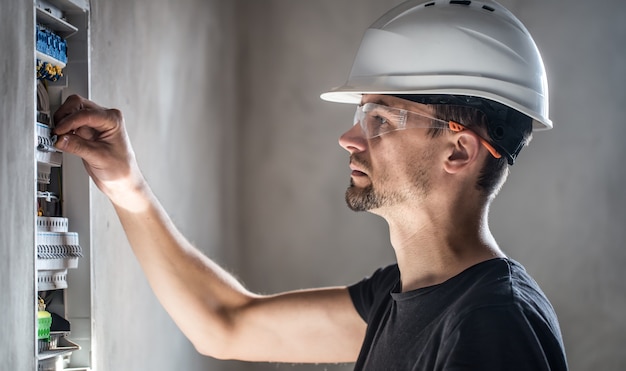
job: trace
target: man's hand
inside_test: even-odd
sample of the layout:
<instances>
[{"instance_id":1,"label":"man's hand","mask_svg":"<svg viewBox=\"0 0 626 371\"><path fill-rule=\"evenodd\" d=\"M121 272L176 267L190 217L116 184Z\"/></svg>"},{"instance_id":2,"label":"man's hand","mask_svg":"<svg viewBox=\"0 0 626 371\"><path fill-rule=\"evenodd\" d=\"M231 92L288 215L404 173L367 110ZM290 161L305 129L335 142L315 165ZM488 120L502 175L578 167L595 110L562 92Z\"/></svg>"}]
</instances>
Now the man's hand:
<instances>
[{"instance_id":1,"label":"man's hand","mask_svg":"<svg viewBox=\"0 0 626 371\"><path fill-rule=\"evenodd\" d=\"M96 184L116 205L131 208L137 208L128 204L130 194L143 188L145 183L138 167L124 124L124 119L121 112L116 109L107 109L77 95L71 95L54 114L55 127L54 132L58 137L56 147L62 151L74 154L84 159L85 168Z\"/></svg>"}]
</instances>

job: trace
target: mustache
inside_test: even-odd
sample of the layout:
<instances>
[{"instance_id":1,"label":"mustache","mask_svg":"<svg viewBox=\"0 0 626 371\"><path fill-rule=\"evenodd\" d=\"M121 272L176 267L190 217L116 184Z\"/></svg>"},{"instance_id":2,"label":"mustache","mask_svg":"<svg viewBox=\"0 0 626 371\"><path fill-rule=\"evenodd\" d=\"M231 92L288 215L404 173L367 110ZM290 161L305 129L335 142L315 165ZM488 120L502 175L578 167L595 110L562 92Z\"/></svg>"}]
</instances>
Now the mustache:
<instances>
[{"instance_id":1,"label":"mustache","mask_svg":"<svg viewBox=\"0 0 626 371\"><path fill-rule=\"evenodd\" d=\"M353 164L364 169L365 170L369 172L371 169L371 165L369 161L368 160L358 156L357 154L353 154L351 155L350 156L350 164Z\"/></svg>"}]
</instances>

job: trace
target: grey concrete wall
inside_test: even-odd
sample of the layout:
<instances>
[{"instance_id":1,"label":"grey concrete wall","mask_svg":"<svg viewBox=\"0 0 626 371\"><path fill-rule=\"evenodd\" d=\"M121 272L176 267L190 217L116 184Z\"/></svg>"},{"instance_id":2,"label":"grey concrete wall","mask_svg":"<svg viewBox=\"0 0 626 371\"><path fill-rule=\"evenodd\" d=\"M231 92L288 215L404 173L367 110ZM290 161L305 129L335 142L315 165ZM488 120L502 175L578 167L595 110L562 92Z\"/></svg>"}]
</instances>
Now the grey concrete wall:
<instances>
[{"instance_id":1,"label":"grey concrete wall","mask_svg":"<svg viewBox=\"0 0 626 371\"><path fill-rule=\"evenodd\" d=\"M572 370L617 370L626 367L626 357L620 346L626 343L626 281L622 268L626 262L625 242L626 202L621 186L626 179L623 163L624 156L626 72L625 25L626 5L618 0L586 1L503 0L505 4L528 26L543 54L549 76L554 131L537 133L529 148L525 149L491 211L491 228L505 251L526 266L550 297L558 313ZM269 0L241 2L246 15L239 47L245 62L241 92L245 108L241 122L240 204L242 245L242 275L249 286L266 293L319 285L349 283L392 259L385 223L369 215L353 215L343 206L343 195L348 179L347 156L335 140L351 123L353 108L319 101L319 92L344 82L363 31L379 15L399 1L357 0L335 1ZM276 369L275 365L250 365L249 370ZM320 365L293 369L344 369Z\"/></svg>"},{"instance_id":2,"label":"grey concrete wall","mask_svg":"<svg viewBox=\"0 0 626 371\"><path fill-rule=\"evenodd\" d=\"M29 370L36 368L34 355L37 348L33 340L36 335L34 306L36 297L35 286L35 216L36 204L34 196L36 185L35 155L33 149L35 134L34 124L35 88L33 73L35 67L33 55L34 42L30 29L34 15L32 5L25 2L9 2L0 6L0 19L2 23L0 35L0 68L3 78L0 88L0 210L0 305L0 311L3 335L0 339L0 369Z\"/></svg>"},{"instance_id":3,"label":"grey concrete wall","mask_svg":"<svg viewBox=\"0 0 626 371\"><path fill-rule=\"evenodd\" d=\"M221 248L232 243L232 205L226 201L230 194L235 157L233 107L235 90L234 51L234 16L230 3L222 1L186 0L103 1L93 0L92 5L92 98L102 105L118 107L123 111L130 136L143 171L157 195L183 233L202 250L227 265L232 263L235 250ZM93 194L93 269L95 337L94 351L96 370L195 370L220 369L210 359L199 355L176 327L155 298L131 250L110 204L98 191Z\"/></svg>"}]
</instances>

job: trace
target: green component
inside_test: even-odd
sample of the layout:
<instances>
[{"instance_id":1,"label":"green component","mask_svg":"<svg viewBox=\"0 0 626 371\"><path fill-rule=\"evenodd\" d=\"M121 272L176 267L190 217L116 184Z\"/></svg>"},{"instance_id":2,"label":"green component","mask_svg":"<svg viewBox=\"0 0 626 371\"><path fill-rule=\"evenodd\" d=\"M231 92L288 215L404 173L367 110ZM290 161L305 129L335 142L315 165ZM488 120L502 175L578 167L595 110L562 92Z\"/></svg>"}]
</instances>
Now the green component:
<instances>
[{"instance_id":1,"label":"green component","mask_svg":"<svg viewBox=\"0 0 626 371\"><path fill-rule=\"evenodd\" d=\"M52 318L50 313L46 311L38 311L38 340L50 340L50 330L52 322Z\"/></svg>"}]
</instances>

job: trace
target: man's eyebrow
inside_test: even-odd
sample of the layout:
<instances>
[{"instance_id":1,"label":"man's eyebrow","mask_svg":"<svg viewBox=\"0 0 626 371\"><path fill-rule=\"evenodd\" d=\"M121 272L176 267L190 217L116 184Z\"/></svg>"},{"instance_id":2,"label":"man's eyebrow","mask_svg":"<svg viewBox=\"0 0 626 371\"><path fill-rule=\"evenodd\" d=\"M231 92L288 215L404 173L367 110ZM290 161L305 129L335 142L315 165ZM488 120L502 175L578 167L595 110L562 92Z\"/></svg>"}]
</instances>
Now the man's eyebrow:
<instances>
[{"instance_id":1,"label":"man's eyebrow","mask_svg":"<svg viewBox=\"0 0 626 371\"><path fill-rule=\"evenodd\" d=\"M381 99L365 103L366 104L374 104L378 105L376 113L377 112L379 112L387 114L392 113L399 109L400 108L390 106L388 103Z\"/></svg>"},{"instance_id":2,"label":"man's eyebrow","mask_svg":"<svg viewBox=\"0 0 626 371\"><path fill-rule=\"evenodd\" d=\"M378 97L374 100L369 102L363 103L361 105L368 103L371 103L390 108L400 109L411 112L424 113L423 110L412 106L409 102L398 101L382 96L383 97Z\"/></svg>"}]
</instances>

